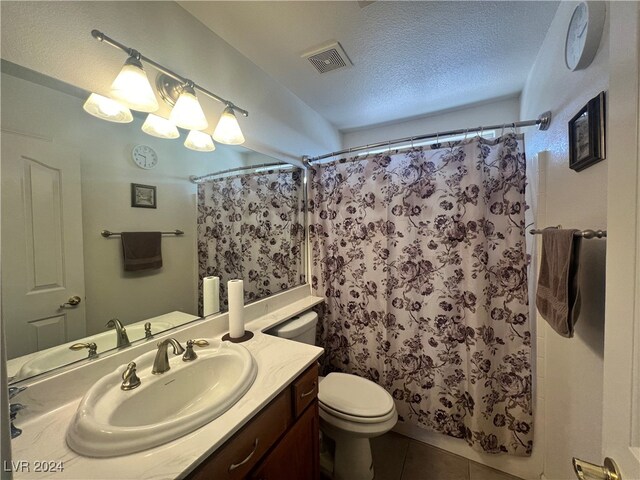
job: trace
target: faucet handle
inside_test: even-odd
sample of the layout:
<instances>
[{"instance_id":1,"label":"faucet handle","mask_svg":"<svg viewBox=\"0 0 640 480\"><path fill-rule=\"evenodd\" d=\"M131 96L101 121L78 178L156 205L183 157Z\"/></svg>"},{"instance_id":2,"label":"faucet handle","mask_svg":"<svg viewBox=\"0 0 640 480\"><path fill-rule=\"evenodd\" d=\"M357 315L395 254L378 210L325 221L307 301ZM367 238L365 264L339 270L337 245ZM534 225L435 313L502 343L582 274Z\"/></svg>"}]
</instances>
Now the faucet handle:
<instances>
[{"instance_id":1,"label":"faucet handle","mask_svg":"<svg viewBox=\"0 0 640 480\"><path fill-rule=\"evenodd\" d=\"M11 431L10 436L11 434L11 439L18 437L22 432L22 429L19 428L14 425L12 420L10 427L11 427Z\"/></svg>"},{"instance_id":2,"label":"faucet handle","mask_svg":"<svg viewBox=\"0 0 640 480\"><path fill-rule=\"evenodd\" d=\"M153 335L151 329L151 323L149 322L144 323L145 337L146 338L148 339L153 337Z\"/></svg>"},{"instance_id":3,"label":"faucet handle","mask_svg":"<svg viewBox=\"0 0 640 480\"><path fill-rule=\"evenodd\" d=\"M193 348L195 344L195 346L204 347L209 345L209 341L202 339L197 339L193 340L188 340L186 343L186 350L182 358L182 360L186 362L195 360L198 357Z\"/></svg>"},{"instance_id":4,"label":"faucet handle","mask_svg":"<svg viewBox=\"0 0 640 480\"><path fill-rule=\"evenodd\" d=\"M84 349L84 348L88 349L89 353L88 354L88 358L92 358L97 357L97 344L93 342L89 342L91 343L77 343L70 346L69 349L74 351Z\"/></svg>"},{"instance_id":5,"label":"faucet handle","mask_svg":"<svg viewBox=\"0 0 640 480\"><path fill-rule=\"evenodd\" d=\"M23 391L27 389L27 387L26 386L18 387L12 386L8 388L9 398L10 399L11 399Z\"/></svg>"},{"instance_id":6,"label":"faucet handle","mask_svg":"<svg viewBox=\"0 0 640 480\"><path fill-rule=\"evenodd\" d=\"M16 417L18 412L26 408L28 408L24 405L19 403L14 403L10 404L10 416L13 421Z\"/></svg>"},{"instance_id":7,"label":"faucet handle","mask_svg":"<svg viewBox=\"0 0 640 480\"><path fill-rule=\"evenodd\" d=\"M16 427L13 423L16 418L19 411L26 408L26 406L18 403L10 404L10 409L11 431L11 439L15 438L22 433L22 429Z\"/></svg>"},{"instance_id":8,"label":"faucet handle","mask_svg":"<svg viewBox=\"0 0 640 480\"><path fill-rule=\"evenodd\" d=\"M131 390L137 388L141 383L141 379L137 376L136 369L137 367L135 362L130 362L125 370L122 375L123 381L121 385L121 389L126 391Z\"/></svg>"}]
</instances>

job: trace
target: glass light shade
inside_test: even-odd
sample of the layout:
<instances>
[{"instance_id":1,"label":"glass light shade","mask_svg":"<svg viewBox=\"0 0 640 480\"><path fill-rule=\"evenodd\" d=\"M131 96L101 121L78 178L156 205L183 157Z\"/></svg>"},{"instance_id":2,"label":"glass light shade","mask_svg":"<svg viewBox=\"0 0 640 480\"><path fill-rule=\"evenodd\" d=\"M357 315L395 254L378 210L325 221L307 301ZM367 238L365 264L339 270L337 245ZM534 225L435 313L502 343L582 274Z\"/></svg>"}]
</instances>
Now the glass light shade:
<instances>
[{"instance_id":1,"label":"glass light shade","mask_svg":"<svg viewBox=\"0 0 640 480\"><path fill-rule=\"evenodd\" d=\"M133 57L129 57L122 69L114 81L111 86L111 96L120 101L130 108L134 110L146 112L155 112L159 107L156 97L139 60Z\"/></svg>"},{"instance_id":2,"label":"glass light shade","mask_svg":"<svg viewBox=\"0 0 640 480\"><path fill-rule=\"evenodd\" d=\"M172 139L179 138L179 132L174 123L164 118L150 113L142 126L142 131L148 134L159 138Z\"/></svg>"},{"instance_id":3,"label":"glass light shade","mask_svg":"<svg viewBox=\"0 0 640 480\"><path fill-rule=\"evenodd\" d=\"M185 147L189 148L189 149L201 152L210 152L215 150L215 146L211 137L211 136L203 132L195 130L191 130L186 139L184 143Z\"/></svg>"},{"instance_id":4,"label":"glass light shade","mask_svg":"<svg viewBox=\"0 0 640 480\"><path fill-rule=\"evenodd\" d=\"M91 93L82 108L88 113L98 118L109 121L119 123L130 123L133 119L131 112L128 108L117 101L95 93Z\"/></svg>"},{"instance_id":5,"label":"glass light shade","mask_svg":"<svg viewBox=\"0 0 640 480\"><path fill-rule=\"evenodd\" d=\"M185 87L179 97L170 114L170 120L176 125L183 128L191 130L203 130L208 127L208 123L201 107L196 97L193 88Z\"/></svg>"},{"instance_id":6,"label":"glass light shade","mask_svg":"<svg viewBox=\"0 0 640 480\"><path fill-rule=\"evenodd\" d=\"M226 107L223 112L213 134L213 139L220 143L232 145L238 145L244 143L245 139L243 135L232 108L230 107Z\"/></svg>"}]
</instances>

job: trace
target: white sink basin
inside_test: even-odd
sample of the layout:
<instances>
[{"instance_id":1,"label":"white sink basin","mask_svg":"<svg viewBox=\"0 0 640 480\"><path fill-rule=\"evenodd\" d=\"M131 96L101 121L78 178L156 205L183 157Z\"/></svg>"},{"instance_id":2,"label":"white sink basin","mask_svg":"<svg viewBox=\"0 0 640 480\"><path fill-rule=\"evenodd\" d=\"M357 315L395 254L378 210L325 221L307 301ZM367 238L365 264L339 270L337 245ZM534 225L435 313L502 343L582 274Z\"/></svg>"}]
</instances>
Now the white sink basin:
<instances>
[{"instance_id":1,"label":"white sink basin","mask_svg":"<svg viewBox=\"0 0 640 480\"><path fill-rule=\"evenodd\" d=\"M116 348L117 343L115 330L110 330L44 350L35 354L21 366L20 370L15 375L14 380L30 377L73 362L88 358L88 350L70 350L69 347L74 344L79 342L86 343L96 343L98 354ZM131 342L145 338L144 323L147 321L142 321L137 323L125 326L129 338ZM153 334L167 330L176 326L175 323L164 321L157 321L151 319Z\"/></svg>"},{"instance_id":2,"label":"white sink basin","mask_svg":"<svg viewBox=\"0 0 640 480\"><path fill-rule=\"evenodd\" d=\"M118 456L148 449L173 440L193 431L220 416L240 399L252 385L257 373L256 364L248 350L240 345L208 339L210 346L194 348L199 358L190 362L184 362L179 354L174 356L169 346L170 370L157 376L151 373L156 350L134 359L141 385L133 390L123 391L121 387L124 365L94 384L82 400L67 432L67 445L81 455L96 457Z\"/></svg>"}]
</instances>

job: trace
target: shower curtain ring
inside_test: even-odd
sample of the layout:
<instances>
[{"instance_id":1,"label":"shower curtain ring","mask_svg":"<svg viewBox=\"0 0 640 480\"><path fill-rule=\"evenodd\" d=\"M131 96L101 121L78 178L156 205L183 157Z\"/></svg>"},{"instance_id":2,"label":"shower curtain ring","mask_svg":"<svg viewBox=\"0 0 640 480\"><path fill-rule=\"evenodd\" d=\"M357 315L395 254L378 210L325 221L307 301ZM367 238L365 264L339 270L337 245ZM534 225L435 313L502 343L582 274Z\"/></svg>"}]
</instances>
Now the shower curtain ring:
<instances>
[{"instance_id":1,"label":"shower curtain ring","mask_svg":"<svg viewBox=\"0 0 640 480\"><path fill-rule=\"evenodd\" d=\"M502 127L501 135L500 135L501 137L504 136L504 132L505 130L506 124L503 124Z\"/></svg>"},{"instance_id":2,"label":"shower curtain ring","mask_svg":"<svg viewBox=\"0 0 640 480\"><path fill-rule=\"evenodd\" d=\"M436 135L436 143L438 146L438 148L440 144L439 139L439 132L437 132Z\"/></svg>"},{"instance_id":3,"label":"shower curtain ring","mask_svg":"<svg viewBox=\"0 0 640 480\"><path fill-rule=\"evenodd\" d=\"M413 150L414 146L414 137L411 137L411 147Z\"/></svg>"},{"instance_id":4,"label":"shower curtain ring","mask_svg":"<svg viewBox=\"0 0 640 480\"><path fill-rule=\"evenodd\" d=\"M516 123L514 122L511 124L512 128L512 133L515 134L516 134Z\"/></svg>"},{"instance_id":5,"label":"shower curtain ring","mask_svg":"<svg viewBox=\"0 0 640 480\"><path fill-rule=\"evenodd\" d=\"M469 128L466 128L465 131L464 137L464 141L468 140L467 139Z\"/></svg>"},{"instance_id":6,"label":"shower curtain ring","mask_svg":"<svg viewBox=\"0 0 640 480\"><path fill-rule=\"evenodd\" d=\"M483 135L484 130L484 126L480 126L479 128L480 132L479 136L482 137Z\"/></svg>"}]
</instances>

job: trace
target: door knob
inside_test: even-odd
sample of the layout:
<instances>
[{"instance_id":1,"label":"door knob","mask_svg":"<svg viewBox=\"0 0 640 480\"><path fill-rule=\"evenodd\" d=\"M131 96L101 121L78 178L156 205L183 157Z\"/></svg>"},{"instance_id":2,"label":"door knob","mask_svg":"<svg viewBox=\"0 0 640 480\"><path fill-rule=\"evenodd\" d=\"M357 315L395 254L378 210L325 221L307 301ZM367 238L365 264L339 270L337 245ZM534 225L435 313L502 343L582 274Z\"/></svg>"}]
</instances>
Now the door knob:
<instances>
[{"instance_id":1,"label":"door knob","mask_svg":"<svg viewBox=\"0 0 640 480\"><path fill-rule=\"evenodd\" d=\"M577 478L581 480L623 480L619 469L615 462L609 457L605 458L603 466L597 465L578 459L574 457L573 460L573 465Z\"/></svg>"},{"instance_id":2,"label":"door knob","mask_svg":"<svg viewBox=\"0 0 640 480\"><path fill-rule=\"evenodd\" d=\"M81 297L77 296L73 296L68 299L68 301L60 305L59 308L62 309L66 308L68 306L77 306L82 301Z\"/></svg>"}]
</instances>

